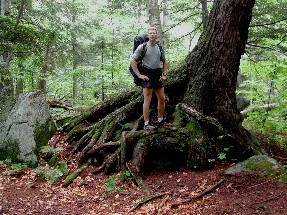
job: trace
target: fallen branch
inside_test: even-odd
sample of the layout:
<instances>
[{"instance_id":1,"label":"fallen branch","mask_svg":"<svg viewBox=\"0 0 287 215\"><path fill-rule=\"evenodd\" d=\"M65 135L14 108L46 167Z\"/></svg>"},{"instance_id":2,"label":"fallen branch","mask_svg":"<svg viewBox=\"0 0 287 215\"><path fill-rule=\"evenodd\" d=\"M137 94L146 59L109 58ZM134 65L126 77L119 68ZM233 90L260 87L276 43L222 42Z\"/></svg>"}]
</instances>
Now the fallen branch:
<instances>
[{"instance_id":1,"label":"fallen branch","mask_svg":"<svg viewBox=\"0 0 287 215\"><path fill-rule=\"evenodd\" d=\"M246 117L248 113L257 111L262 110L270 110L274 108L279 106L279 103L269 103L271 104L266 104L262 106L252 108L246 109L240 112L244 118L245 117ZM282 101L285 103L287 103L287 100Z\"/></svg>"},{"instance_id":2,"label":"fallen branch","mask_svg":"<svg viewBox=\"0 0 287 215\"><path fill-rule=\"evenodd\" d=\"M175 208L179 206L180 205L187 203L193 200L194 199L198 199L204 196L205 195L209 194L211 192L215 189L220 186L220 185L223 181L223 179L221 179L221 180L211 187L197 195L196 195L189 199L176 203L171 204L171 208Z\"/></svg>"},{"instance_id":3,"label":"fallen branch","mask_svg":"<svg viewBox=\"0 0 287 215\"><path fill-rule=\"evenodd\" d=\"M72 110L72 106L70 104L66 104L66 103L59 101L55 101L56 100L52 101L48 101L48 103L49 107L54 108L61 108L67 110Z\"/></svg>"},{"instance_id":4,"label":"fallen branch","mask_svg":"<svg viewBox=\"0 0 287 215\"><path fill-rule=\"evenodd\" d=\"M129 212L131 212L135 210L139 207L142 206L142 205L147 203L157 198L159 198L167 194L168 193L160 193L162 194L152 195L154 196L149 196L145 198L136 204Z\"/></svg>"},{"instance_id":5,"label":"fallen branch","mask_svg":"<svg viewBox=\"0 0 287 215\"><path fill-rule=\"evenodd\" d=\"M168 201L169 197L169 195L163 199L158 205L156 209L157 209L157 211L164 206L164 204Z\"/></svg>"},{"instance_id":6,"label":"fallen branch","mask_svg":"<svg viewBox=\"0 0 287 215\"><path fill-rule=\"evenodd\" d=\"M257 203L253 203L255 204L258 204L271 201L279 197L283 194L283 191L280 192L280 193L275 196L269 198Z\"/></svg>"}]
</instances>

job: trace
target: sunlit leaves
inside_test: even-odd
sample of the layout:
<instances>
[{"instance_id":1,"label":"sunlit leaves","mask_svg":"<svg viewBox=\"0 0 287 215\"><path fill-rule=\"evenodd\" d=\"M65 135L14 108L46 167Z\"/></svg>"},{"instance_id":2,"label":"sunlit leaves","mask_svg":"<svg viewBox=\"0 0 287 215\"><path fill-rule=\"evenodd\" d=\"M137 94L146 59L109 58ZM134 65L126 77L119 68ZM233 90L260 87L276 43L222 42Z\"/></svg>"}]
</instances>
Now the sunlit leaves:
<instances>
[{"instance_id":1,"label":"sunlit leaves","mask_svg":"<svg viewBox=\"0 0 287 215\"><path fill-rule=\"evenodd\" d=\"M269 61L265 60L256 62L250 61L243 61L241 64L241 72L245 77L247 79L240 84L241 88L238 92L246 96L250 102L250 108L259 107L263 107L263 105L275 104L277 106L271 109L265 108L259 108L256 112L248 114L248 118L245 119L245 124L257 130L279 133L287 132L286 119L285 114L286 116L287 105L286 101L287 95L286 80L287 82L287 65L283 55L274 56L269 56Z\"/></svg>"}]
</instances>

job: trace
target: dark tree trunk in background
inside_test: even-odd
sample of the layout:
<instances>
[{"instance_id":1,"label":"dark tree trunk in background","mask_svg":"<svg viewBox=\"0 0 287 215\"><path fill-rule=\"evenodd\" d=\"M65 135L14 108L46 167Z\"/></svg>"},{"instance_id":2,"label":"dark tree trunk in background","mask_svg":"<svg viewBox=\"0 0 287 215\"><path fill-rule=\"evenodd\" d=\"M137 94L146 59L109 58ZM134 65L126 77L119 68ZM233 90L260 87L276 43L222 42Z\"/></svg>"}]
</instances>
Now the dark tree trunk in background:
<instances>
[{"instance_id":1,"label":"dark tree trunk in background","mask_svg":"<svg viewBox=\"0 0 287 215\"><path fill-rule=\"evenodd\" d=\"M202 15L201 18L202 16L202 20L203 28L205 29L207 25L208 21L208 11L207 4L207 0L200 0L201 5L202 9L201 11Z\"/></svg>"},{"instance_id":2,"label":"dark tree trunk in background","mask_svg":"<svg viewBox=\"0 0 287 215\"><path fill-rule=\"evenodd\" d=\"M160 16L160 12L158 2L157 0L148 0L148 9L149 25L151 26L155 26L157 28L158 32L158 37L161 42L162 43L163 43L162 34L162 29Z\"/></svg>"}]
</instances>

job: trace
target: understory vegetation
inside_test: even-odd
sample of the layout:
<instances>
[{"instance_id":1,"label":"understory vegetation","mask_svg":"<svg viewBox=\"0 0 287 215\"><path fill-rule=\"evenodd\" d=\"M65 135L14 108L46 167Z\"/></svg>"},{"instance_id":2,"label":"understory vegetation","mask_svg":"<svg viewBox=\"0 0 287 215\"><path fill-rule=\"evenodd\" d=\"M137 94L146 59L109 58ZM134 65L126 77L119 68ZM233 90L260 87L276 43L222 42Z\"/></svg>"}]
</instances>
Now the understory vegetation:
<instances>
[{"instance_id":1,"label":"understory vegetation","mask_svg":"<svg viewBox=\"0 0 287 215\"><path fill-rule=\"evenodd\" d=\"M127 153L128 159L123 158L118 149L125 143L144 149L150 135L142 132L139 125L142 124L141 111L142 98L139 89L135 87L131 76L128 71L129 61L133 46L133 38L139 33L144 33L148 25L146 2L132 1L71 1L67 0L49 1L28 1L21 17L17 22L19 3L11 1L10 11L0 16L1 36L0 52L1 56L0 105L1 110L7 100L3 95L7 94L14 99L21 93L34 91L40 89L46 94L49 104L60 104L62 107L50 107L50 111L55 121L61 122L58 128L64 133L56 133L47 146L41 147L39 166L35 168L35 173L53 183L62 178L66 178L65 187L91 164L99 164L97 171L108 171L116 163L121 167L122 173L107 180L107 190L115 189L114 181L120 178L128 179L137 177L129 175L137 170L125 164L120 164L119 160L130 160L132 152ZM246 50L241 60L237 86L237 95L243 105L239 108L244 117L243 126L254 133L272 140L276 149L286 150L287 146L287 86L287 55L286 30L287 26L286 15L287 3L282 0L271 1L259 0L255 4ZM195 0L183 1L179 0L174 2L161 1L160 12L167 20L162 27L166 53L171 71L176 71L186 59L187 54L193 50L203 29L202 6ZM179 155L190 156L181 152L190 150L187 139L198 140L200 134L192 136L190 130L196 130L196 123L186 122L184 112L180 117L177 104L177 88L171 87L173 92L169 99L169 120L173 126L161 129L151 136L156 143L182 141L177 147ZM233 150L232 146L224 146L213 151L211 156L206 159L206 166L219 160L238 159L227 155ZM5 160L11 167L7 174L20 174L30 165L24 164L14 164L9 160ZM115 155L109 160L102 156L103 152ZM207 2L207 12L211 12L212 2ZM187 164L193 168L199 167L197 163L193 162ZM170 73L167 77L175 80L177 74ZM125 131L136 131L131 135L124 136ZM138 160L132 160L136 165L143 166ZM224 139L227 135L220 133L218 138ZM177 129L180 123L184 124L184 129ZM68 126L61 120L70 119ZM111 107L105 106L109 101L113 101ZM126 95L116 100L112 100L119 95ZM104 107L109 111L101 112ZM141 138L142 142L135 144ZM52 144L57 137L56 144ZM153 111L157 108L153 105ZM83 150L83 154L78 153ZM163 165L167 163L156 164Z\"/></svg>"}]
</instances>

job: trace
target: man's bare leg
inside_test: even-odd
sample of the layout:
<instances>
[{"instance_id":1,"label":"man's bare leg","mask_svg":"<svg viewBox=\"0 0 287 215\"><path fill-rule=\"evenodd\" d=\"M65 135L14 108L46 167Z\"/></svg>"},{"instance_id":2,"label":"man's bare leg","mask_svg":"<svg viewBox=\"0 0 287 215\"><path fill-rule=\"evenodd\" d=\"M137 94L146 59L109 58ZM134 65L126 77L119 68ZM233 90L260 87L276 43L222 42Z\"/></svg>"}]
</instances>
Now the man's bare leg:
<instances>
[{"instance_id":1,"label":"man's bare leg","mask_svg":"<svg viewBox=\"0 0 287 215\"><path fill-rule=\"evenodd\" d=\"M143 106L143 110L144 122L148 122L149 120L149 108L152 97L152 89L150 88L143 88L144 101Z\"/></svg>"},{"instance_id":2,"label":"man's bare leg","mask_svg":"<svg viewBox=\"0 0 287 215\"><path fill-rule=\"evenodd\" d=\"M165 97L164 88L162 87L163 88L155 89L155 91L158 101L158 118L162 119L164 115L165 105Z\"/></svg>"}]
</instances>

